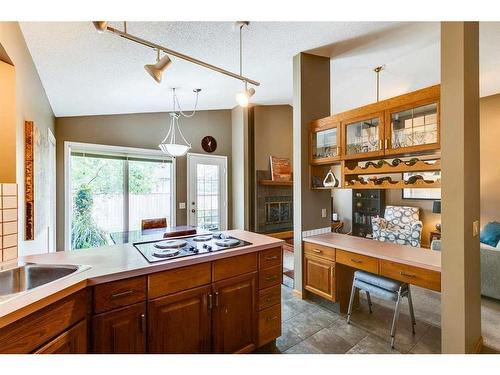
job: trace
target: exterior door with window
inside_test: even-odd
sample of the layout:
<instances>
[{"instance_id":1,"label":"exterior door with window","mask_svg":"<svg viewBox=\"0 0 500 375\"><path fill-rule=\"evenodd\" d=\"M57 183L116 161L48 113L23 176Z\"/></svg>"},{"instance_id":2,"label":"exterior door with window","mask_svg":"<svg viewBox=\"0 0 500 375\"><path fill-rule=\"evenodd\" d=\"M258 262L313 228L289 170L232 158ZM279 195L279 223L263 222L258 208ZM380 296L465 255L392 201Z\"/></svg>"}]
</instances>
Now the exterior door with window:
<instances>
[{"instance_id":1,"label":"exterior door with window","mask_svg":"<svg viewBox=\"0 0 500 375\"><path fill-rule=\"evenodd\" d=\"M227 229L227 158L223 156L192 154L188 154L187 158L188 176L187 187L188 185L188 193L187 212L189 225L197 226L205 229L214 231Z\"/></svg>"}]
</instances>

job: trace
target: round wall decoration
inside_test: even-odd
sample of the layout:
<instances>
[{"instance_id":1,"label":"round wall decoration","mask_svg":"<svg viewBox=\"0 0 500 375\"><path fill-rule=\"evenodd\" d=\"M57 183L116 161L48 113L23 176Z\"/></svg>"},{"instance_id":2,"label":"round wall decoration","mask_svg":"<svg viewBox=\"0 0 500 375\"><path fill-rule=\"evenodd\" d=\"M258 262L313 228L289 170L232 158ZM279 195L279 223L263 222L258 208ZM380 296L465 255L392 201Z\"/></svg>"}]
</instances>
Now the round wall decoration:
<instances>
[{"instance_id":1,"label":"round wall decoration","mask_svg":"<svg viewBox=\"0 0 500 375\"><path fill-rule=\"evenodd\" d=\"M206 136L202 139L201 144L201 145L204 151L210 153L215 151L217 147L217 143L215 139L211 136Z\"/></svg>"}]
</instances>

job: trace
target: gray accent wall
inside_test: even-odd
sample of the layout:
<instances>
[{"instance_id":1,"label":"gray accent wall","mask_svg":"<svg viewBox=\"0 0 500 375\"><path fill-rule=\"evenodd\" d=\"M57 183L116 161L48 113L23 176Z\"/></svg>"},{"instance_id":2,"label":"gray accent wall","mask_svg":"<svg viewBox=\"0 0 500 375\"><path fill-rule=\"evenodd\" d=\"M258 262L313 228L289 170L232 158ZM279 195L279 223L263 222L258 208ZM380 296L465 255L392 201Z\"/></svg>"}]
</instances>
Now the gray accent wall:
<instances>
[{"instance_id":1,"label":"gray accent wall","mask_svg":"<svg viewBox=\"0 0 500 375\"><path fill-rule=\"evenodd\" d=\"M168 130L170 118L167 112L156 113L71 117L56 118L57 163L57 243L60 250L64 249L64 203L65 199L64 182L64 142L67 141L149 149L156 149ZM181 128L186 138L192 145L190 152L199 153L205 153L201 146L201 139L207 135L213 136L217 142L217 150L212 154L228 156L228 228L232 228L232 137L231 110L214 110L212 111L199 111L193 118L181 118L180 123ZM187 209L179 209L179 202L187 202L187 168L186 157L181 157L176 159L176 225L187 224Z\"/></svg>"}]
</instances>

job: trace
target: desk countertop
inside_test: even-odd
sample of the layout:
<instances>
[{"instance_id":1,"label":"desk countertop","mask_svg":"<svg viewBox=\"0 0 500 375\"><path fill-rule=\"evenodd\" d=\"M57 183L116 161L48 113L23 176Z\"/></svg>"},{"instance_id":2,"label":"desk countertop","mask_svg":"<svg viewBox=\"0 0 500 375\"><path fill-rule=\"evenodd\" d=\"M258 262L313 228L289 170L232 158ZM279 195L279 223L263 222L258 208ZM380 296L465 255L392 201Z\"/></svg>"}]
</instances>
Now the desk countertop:
<instances>
[{"instance_id":1,"label":"desk countertop","mask_svg":"<svg viewBox=\"0 0 500 375\"><path fill-rule=\"evenodd\" d=\"M377 258L417 267L434 271L441 272L441 253L437 251L400 245L387 242L382 242L364 238L342 234L332 233L317 235L304 238L303 241L316 244L352 252Z\"/></svg>"}]
</instances>

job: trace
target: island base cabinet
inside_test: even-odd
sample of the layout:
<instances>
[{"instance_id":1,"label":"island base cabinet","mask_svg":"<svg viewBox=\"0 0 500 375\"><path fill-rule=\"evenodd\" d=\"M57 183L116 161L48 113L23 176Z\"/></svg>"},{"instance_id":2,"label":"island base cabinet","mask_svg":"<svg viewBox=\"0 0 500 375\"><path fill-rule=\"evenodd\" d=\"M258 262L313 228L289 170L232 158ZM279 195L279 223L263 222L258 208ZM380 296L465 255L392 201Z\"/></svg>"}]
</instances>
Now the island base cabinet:
<instances>
[{"instance_id":1,"label":"island base cabinet","mask_svg":"<svg viewBox=\"0 0 500 375\"><path fill-rule=\"evenodd\" d=\"M218 353L244 353L253 351L256 347L257 338L256 337L256 310L257 288L258 272L253 272L214 283L213 286L214 302L214 306L212 314L213 328L213 352Z\"/></svg>"},{"instance_id":2,"label":"island base cabinet","mask_svg":"<svg viewBox=\"0 0 500 375\"><path fill-rule=\"evenodd\" d=\"M84 319L36 351L35 354L87 354L87 321Z\"/></svg>"},{"instance_id":3,"label":"island base cabinet","mask_svg":"<svg viewBox=\"0 0 500 375\"><path fill-rule=\"evenodd\" d=\"M92 320L93 332L93 353L118 353L122 354L145 353L146 347L146 302L133 305L94 316Z\"/></svg>"},{"instance_id":4,"label":"island base cabinet","mask_svg":"<svg viewBox=\"0 0 500 375\"><path fill-rule=\"evenodd\" d=\"M183 354L206 353L210 352L210 335L211 313L208 298L212 299L211 294L211 285L193 289L158 298L149 302L148 309L149 352L154 353L179 353Z\"/></svg>"}]
</instances>

